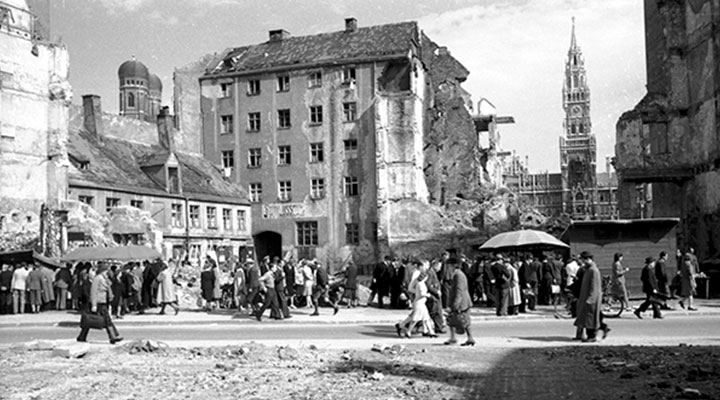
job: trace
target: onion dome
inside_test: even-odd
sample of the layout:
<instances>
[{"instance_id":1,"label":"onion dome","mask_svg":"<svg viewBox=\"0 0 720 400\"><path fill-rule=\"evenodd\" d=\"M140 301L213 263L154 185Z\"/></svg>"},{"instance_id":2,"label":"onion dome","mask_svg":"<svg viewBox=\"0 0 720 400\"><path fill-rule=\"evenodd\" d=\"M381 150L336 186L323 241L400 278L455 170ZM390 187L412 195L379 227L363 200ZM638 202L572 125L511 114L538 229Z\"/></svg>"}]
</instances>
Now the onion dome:
<instances>
[{"instance_id":1,"label":"onion dome","mask_svg":"<svg viewBox=\"0 0 720 400\"><path fill-rule=\"evenodd\" d=\"M150 91L154 91L161 92L162 90L162 83L159 77L155 74L150 73L148 83L148 88Z\"/></svg>"},{"instance_id":2,"label":"onion dome","mask_svg":"<svg viewBox=\"0 0 720 400\"><path fill-rule=\"evenodd\" d=\"M118 76L121 80L127 78L139 78L143 79L148 80L149 74L147 67L143 64L133 58L133 59L125 62L119 67L118 72Z\"/></svg>"}]
</instances>

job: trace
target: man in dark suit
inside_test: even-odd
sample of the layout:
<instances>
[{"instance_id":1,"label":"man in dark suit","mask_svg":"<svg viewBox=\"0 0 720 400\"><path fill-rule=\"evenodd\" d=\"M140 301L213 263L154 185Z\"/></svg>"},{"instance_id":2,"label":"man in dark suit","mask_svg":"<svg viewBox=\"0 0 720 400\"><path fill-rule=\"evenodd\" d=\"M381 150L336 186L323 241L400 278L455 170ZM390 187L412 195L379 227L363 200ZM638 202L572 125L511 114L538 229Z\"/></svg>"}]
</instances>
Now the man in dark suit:
<instances>
[{"instance_id":1,"label":"man in dark suit","mask_svg":"<svg viewBox=\"0 0 720 400\"><path fill-rule=\"evenodd\" d=\"M457 343L456 336L456 332L461 333L464 331L467 335L467 341L460 346L474 346L475 342L470 329L471 322L470 311L472 304L469 293L467 277L459 268L458 260L454 258L448 258L444 266L452 271L452 276L449 294L449 299L450 317L448 325L450 326L450 339L444 343L448 345Z\"/></svg>"},{"instance_id":2,"label":"man in dark suit","mask_svg":"<svg viewBox=\"0 0 720 400\"><path fill-rule=\"evenodd\" d=\"M319 263L315 261L316 267L316 271L315 275L316 277L315 286L313 290L312 300L314 308L314 312L310 316L319 316L319 303L320 299L324 297L328 293L329 287L329 279L326 267ZM334 311L333 315L337 314L339 308L337 304L333 302L332 306L333 306Z\"/></svg>"},{"instance_id":3,"label":"man in dark suit","mask_svg":"<svg viewBox=\"0 0 720 400\"><path fill-rule=\"evenodd\" d=\"M373 277L370 289L372 290L366 306L369 306L376 295L378 296L378 302L379 308L383 308L383 298L389 294L390 277L391 261L391 256L386 255L383 262L377 264L373 272Z\"/></svg>"},{"instance_id":4,"label":"man in dark suit","mask_svg":"<svg viewBox=\"0 0 720 400\"><path fill-rule=\"evenodd\" d=\"M526 290L529 293L525 297L527 301L527 310L534 311L536 306L538 291L537 293L538 286L541 276L542 264L536 256L534 259L528 258L523 264L520 271L519 278L521 284L521 288Z\"/></svg>"},{"instance_id":5,"label":"man in dark suit","mask_svg":"<svg viewBox=\"0 0 720 400\"><path fill-rule=\"evenodd\" d=\"M665 251L661 251L659 255L659 259L655 263L655 270L654 270L656 281L657 279L658 292L666 297L670 297L669 285L669 281L666 268L667 254ZM660 306L663 309L669 309L666 303Z\"/></svg>"},{"instance_id":6,"label":"man in dark suit","mask_svg":"<svg viewBox=\"0 0 720 400\"><path fill-rule=\"evenodd\" d=\"M255 314L258 309L258 305L259 301L258 296L261 290L260 277L260 269L256 263L252 260L248 259L245 263L247 282L248 293L247 300L252 310L252 313Z\"/></svg>"},{"instance_id":7,"label":"man in dark suit","mask_svg":"<svg viewBox=\"0 0 720 400\"><path fill-rule=\"evenodd\" d=\"M497 253L495 262L493 262L491 268L495 281L495 286L497 295L496 302L496 316L503 316L507 315L508 311L509 291L512 274L509 270L507 265L505 264L503 256Z\"/></svg>"},{"instance_id":8,"label":"man in dark suit","mask_svg":"<svg viewBox=\"0 0 720 400\"><path fill-rule=\"evenodd\" d=\"M661 313L657 298L658 291L658 283L655 275L654 266L653 267L654 261L652 257L647 257L645 261L645 265L641 273L641 279L644 293L646 294L646 299L634 313L638 318L642 319L641 313L646 311L651 306L653 310L653 318L658 319L662 319L663 317Z\"/></svg>"}]
</instances>

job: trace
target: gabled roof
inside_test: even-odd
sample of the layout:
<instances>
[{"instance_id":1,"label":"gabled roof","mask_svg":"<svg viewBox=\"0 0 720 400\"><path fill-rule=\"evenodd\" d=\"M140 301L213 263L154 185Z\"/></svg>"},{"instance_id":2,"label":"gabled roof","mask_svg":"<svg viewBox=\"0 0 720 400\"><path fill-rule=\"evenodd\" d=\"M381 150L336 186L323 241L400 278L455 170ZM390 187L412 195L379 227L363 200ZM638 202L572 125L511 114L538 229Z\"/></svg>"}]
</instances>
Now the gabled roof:
<instances>
[{"instance_id":1,"label":"gabled roof","mask_svg":"<svg viewBox=\"0 0 720 400\"><path fill-rule=\"evenodd\" d=\"M246 192L238 185L225 180L220 170L202 157L175 151L175 155L178 160L182 183L182 194L172 194L167 192L162 184L148 174L142 167L164 165L170 155L166 149L156 145L147 145L109 137L102 137L102 145L94 135L81 129L69 131L68 152L71 157L89 161L88 169L71 168L69 174L70 185L87 187L166 197L188 198L192 200L210 201L234 204L249 204Z\"/></svg>"},{"instance_id":2,"label":"gabled roof","mask_svg":"<svg viewBox=\"0 0 720 400\"><path fill-rule=\"evenodd\" d=\"M367 27L360 27L352 31L339 31L306 36L290 37L248 46L239 47L226 50L225 54L208 66L205 77L229 73L248 73L275 67L300 68L315 65L329 64L351 60L361 61L406 56L418 47L418 27L415 21Z\"/></svg>"}]
</instances>

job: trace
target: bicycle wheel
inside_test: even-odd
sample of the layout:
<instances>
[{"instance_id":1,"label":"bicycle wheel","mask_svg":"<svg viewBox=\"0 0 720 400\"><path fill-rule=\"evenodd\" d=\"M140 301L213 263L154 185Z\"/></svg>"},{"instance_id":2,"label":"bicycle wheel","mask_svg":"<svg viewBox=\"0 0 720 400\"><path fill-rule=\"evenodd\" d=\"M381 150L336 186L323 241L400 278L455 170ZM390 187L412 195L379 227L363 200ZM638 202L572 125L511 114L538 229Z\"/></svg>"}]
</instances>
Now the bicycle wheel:
<instances>
[{"instance_id":1,"label":"bicycle wheel","mask_svg":"<svg viewBox=\"0 0 720 400\"><path fill-rule=\"evenodd\" d=\"M603 296L602 311L604 318L618 318L622 313L624 309L621 301L614 296Z\"/></svg>"},{"instance_id":2,"label":"bicycle wheel","mask_svg":"<svg viewBox=\"0 0 720 400\"><path fill-rule=\"evenodd\" d=\"M570 309L571 305L571 299L565 294L560 294L555 297L553 304L554 317L557 319L568 319L572 318L572 314Z\"/></svg>"}]
</instances>

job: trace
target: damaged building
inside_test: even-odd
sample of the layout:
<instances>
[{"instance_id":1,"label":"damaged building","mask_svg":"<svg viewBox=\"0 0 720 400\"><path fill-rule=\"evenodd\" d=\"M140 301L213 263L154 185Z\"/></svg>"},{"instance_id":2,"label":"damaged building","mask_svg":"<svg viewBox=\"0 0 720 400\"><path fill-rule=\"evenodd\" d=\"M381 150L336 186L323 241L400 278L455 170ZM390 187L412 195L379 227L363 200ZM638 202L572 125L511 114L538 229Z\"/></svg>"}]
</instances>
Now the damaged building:
<instances>
[{"instance_id":1,"label":"damaged building","mask_svg":"<svg viewBox=\"0 0 720 400\"><path fill-rule=\"evenodd\" d=\"M474 189L482 183L478 143L469 109L469 95L460 86L469 72L442 47L429 40L414 21L361 28L355 19L347 18L344 30L294 38L282 29L270 31L267 42L228 49L208 64L200 80L203 155L213 162L222 165L230 178L247 188L252 204L254 242L258 256L294 253L296 257L317 257L334 263L353 258L357 264L374 264L380 255L390 252L393 242L411 236L430 236L439 218L430 203L441 203L443 198ZM176 104L182 104L184 112L192 112L192 105L176 95ZM176 69L176 81L185 77Z\"/></svg>"},{"instance_id":2,"label":"damaged building","mask_svg":"<svg viewBox=\"0 0 720 400\"><path fill-rule=\"evenodd\" d=\"M68 213L66 226L69 245L95 244L107 237L115 243L148 244L161 250L165 258L182 259L186 257L193 264L198 265L209 250L215 251L221 261L234 257L243 257L250 242L251 217L246 192L239 186L228 181L220 169L199 155L182 151L176 147L175 138L179 133L174 127L173 116L163 107L154 124L134 118L103 113L98 95L85 95L83 99L83 108L73 107L70 120L68 153L71 166L68 175L68 201L62 205Z\"/></svg>"},{"instance_id":3,"label":"damaged building","mask_svg":"<svg viewBox=\"0 0 720 400\"><path fill-rule=\"evenodd\" d=\"M644 0L646 51L647 93L634 109L626 112L620 117L616 129L615 165L619 179L619 205L621 218L649 218L680 217L678 244L680 248L691 246L695 248L701 261L720 258L720 58L720 0L678 0L672 1Z\"/></svg>"},{"instance_id":4,"label":"damaged building","mask_svg":"<svg viewBox=\"0 0 720 400\"><path fill-rule=\"evenodd\" d=\"M0 6L0 251L27 247L38 243L40 231L41 210L55 207L66 198L66 183L67 161L66 152L68 112L72 96L71 88L67 80L69 63L68 52L63 45L49 41L37 15L29 8L26 0L1 0Z\"/></svg>"}]
</instances>

